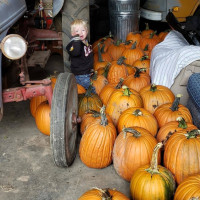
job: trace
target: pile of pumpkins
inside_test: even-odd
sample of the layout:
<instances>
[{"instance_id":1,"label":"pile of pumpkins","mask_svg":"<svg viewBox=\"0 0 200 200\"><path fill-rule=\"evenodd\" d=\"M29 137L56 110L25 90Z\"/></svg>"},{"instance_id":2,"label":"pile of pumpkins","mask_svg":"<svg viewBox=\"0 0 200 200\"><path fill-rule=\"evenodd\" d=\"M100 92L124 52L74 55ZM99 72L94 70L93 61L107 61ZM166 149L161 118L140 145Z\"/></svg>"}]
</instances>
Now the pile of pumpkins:
<instances>
[{"instance_id":1,"label":"pile of pumpkins","mask_svg":"<svg viewBox=\"0 0 200 200\"><path fill-rule=\"evenodd\" d=\"M130 182L130 191L132 199L143 200L153 200L158 199L167 200L174 199L179 200L200 199L200 131L193 123L191 114L187 107L179 103L182 94L175 94L168 88L164 86L152 84L149 72L150 68L150 60L151 52L154 46L164 40L152 30L148 29L138 33L128 33L126 42L114 41L109 37L102 38L93 44L94 56L95 61L94 66L95 73L91 78L91 85L85 92L83 87L79 97L79 114L82 118L80 129L81 137L79 149L79 155L82 162L88 167L99 169L107 167L112 163L117 174L124 179ZM81 200L88 199L113 199L108 196L114 191L94 188L88 191L79 198ZM92 93L92 86L96 89L96 94ZM116 199L129 199L125 197L116 197Z\"/></svg>"}]
</instances>

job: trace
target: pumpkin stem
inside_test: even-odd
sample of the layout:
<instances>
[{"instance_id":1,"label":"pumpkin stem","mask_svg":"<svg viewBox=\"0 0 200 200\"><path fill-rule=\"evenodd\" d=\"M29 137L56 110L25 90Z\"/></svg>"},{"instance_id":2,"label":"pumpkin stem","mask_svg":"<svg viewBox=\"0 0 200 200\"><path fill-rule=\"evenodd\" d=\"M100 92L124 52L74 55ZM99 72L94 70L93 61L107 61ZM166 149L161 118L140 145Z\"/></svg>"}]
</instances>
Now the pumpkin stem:
<instances>
[{"instance_id":1,"label":"pumpkin stem","mask_svg":"<svg viewBox=\"0 0 200 200\"><path fill-rule=\"evenodd\" d=\"M86 111L86 113L94 115L92 116L95 117L95 118L100 116L100 112L99 112L95 110L90 110Z\"/></svg>"},{"instance_id":2,"label":"pumpkin stem","mask_svg":"<svg viewBox=\"0 0 200 200\"><path fill-rule=\"evenodd\" d=\"M149 24L147 23L145 23L145 30L149 30Z\"/></svg>"},{"instance_id":3,"label":"pumpkin stem","mask_svg":"<svg viewBox=\"0 0 200 200\"><path fill-rule=\"evenodd\" d=\"M124 60L127 59L123 56L121 57L117 60L117 64L120 65L122 65Z\"/></svg>"},{"instance_id":4,"label":"pumpkin stem","mask_svg":"<svg viewBox=\"0 0 200 200\"><path fill-rule=\"evenodd\" d=\"M200 200L200 196L198 197L192 197L188 200Z\"/></svg>"},{"instance_id":5,"label":"pumpkin stem","mask_svg":"<svg viewBox=\"0 0 200 200\"><path fill-rule=\"evenodd\" d=\"M153 38L156 33L156 31L155 31L151 33L149 37L151 40Z\"/></svg>"},{"instance_id":6,"label":"pumpkin stem","mask_svg":"<svg viewBox=\"0 0 200 200\"><path fill-rule=\"evenodd\" d=\"M161 143L160 141L154 148L152 156L151 165L150 163L150 168L146 169L146 171L152 174L159 173L158 168L158 154L159 150L163 145L162 141Z\"/></svg>"},{"instance_id":7,"label":"pumpkin stem","mask_svg":"<svg viewBox=\"0 0 200 200\"><path fill-rule=\"evenodd\" d=\"M177 120L179 124L178 123L178 127L185 129L188 127L186 122L184 118L182 117L178 117Z\"/></svg>"},{"instance_id":8,"label":"pumpkin stem","mask_svg":"<svg viewBox=\"0 0 200 200\"><path fill-rule=\"evenodd\" d=\"M137 41L135 41L131 47L131 49L135 49L137 44Z\"/></svg>"},{"instance_id":9,"label":"pumpkin stem","mask_svg":"<svg viewBox=\"0 0 200 200\"><path fill-rule=\"evenodd\" d=\"M144 69L144 68L133 67L137 70L136 71L134 75L135 78L140 77L140 73L145 70Z\"/></svg>"},{"instance_id":10,"label":"pumpkin stem","mask_svg":"<svg viewBox=\"0 0 200 200\"><path fill-rule=\"evenodd\" d=\"M94 71L93 75L91 76L91 80L97 80L98 76L97 71Z\"/></svg>"},{"instance_id":11,"label":"pumpkin stem","mask_svg":"<svg viewBox=\"0 0 200 200\"><path fill-rule=\"evenodd\" d=\"M93 189L95 189L101 192L101 194L102 200L112 200L112 196L110 195L109 190L108 188L104 189L96 188L98 187L93 187Z\"/></svg>"},{"instance_id":12,"label":"pumpkin stem","mask_svg":"<svg viewBox=\"0 0 200 200\"><path fill-rule=\"evenodd\" d=\"M122 86L124 79L122 78L120 78L120 80L116 87L115 88L115 89L119 89L123 87Z\"/></svg>"},{"instance_id":13,"label":"pumpkin stem","mask_svg":"<svg viewBox=\"0 0 200 200\"><path fill-rule=\"evenodd\" d=\"M125 85L122 86L123 92L123 96L130 96L132 93L129 88Z\"/></svg>"},{"instance_id":14,"label":"pumpkin stem","mask_svg":"<svg viewBox=\"0 0 200 200\"><path fill-rule=\"evenodd\" d=\"M143 114L140 109L136 109L133 113L133 115L138 116L142 116Z\"/></svg>"},{"instance_id":15,"label":"pumpkin stem","mask_svg":"<svg viewBox=\"0 0 200 200\"><path fill-rule=\"evenodd\" d=\"M104 69L103 75L106 79L110 68L111 63L110 62L108 63L107 64Z\"/></svg>"},{"instance_id":16,"label":"pumpkin stem","mask_svg":"<svg viewBox=\"0 0 200 200\"><path fill-rule=\"evenodd\" d=\"M156 84L152 83L154 84L151 84L150 91L154 92L157 91L157 87Z\"/></svg>"},{"instance_id":17,"label":"pumpkin stem","mask_svg":"<svg viewBox=\"0 0 200 200\"><path fill-rule=\"evenodd\" d=\"M180 101L180 99L182 95L181 94L177 94L177 95L170 109L173 111L177 111L178 110L178 106Z\"/></svg>"},{"instance_id":18,"label":"pumpkin stem","mask_svg":"<svg viewBox=\"0 0 200 200\"><path fill-rule=\"evenodd\" d=\"M115 46L119 46L122 42L122 40L117 40L114 44Z\"/></svg>"},{"instance_id":19,"label":"pumpkin stem","mask_svg":"<svg viewBox=\"0 0 200 200\"><path fill-rule=\"evenodd\" d=\"M143 55L140 59L140 61L143 61L148 59L148 56L146 54L144 57Z\"/></svg>"},{"instance_id":20,"label":"pumpkin stem","mask_svg":"<svg viewBox=\"0 0 200 200\"><path fill-rule=\"evenodd\" d=\"M105 44L103 44L101 50L100 51L101 53L105 53L105 49L103 48L105 48Z\"/></svg>"},{"instance_id":21,"label":"pumpkin stem","mask_svg":"<svg viewBox=\"0 0 200 200\"><path fill-rule=\"evenodd\" d=\"M126 136L127 132L129 132L133 134L133 136L137 138L141 136L141 133L134 129L129 127L130 128L123 128L123 130L122 130L125 136Z\"/></svg>"},{"instance_id":22,"label":"pumpkin stem","mask_svg":"<svg viewBox=\"0 0 200 200\"><path fill-rule=\"evenodd\" d=\"M91 97L92 95L92 86L93 88L92 84L92 82L86 91L85 96L87 97Z\"/></svg>"},{"instance_id":23,"label":"pumpkin stem","mask_svg":"<svg viewBox=\"0 0 200 200\"><path fill-rule=\"evenodd\" d=\"M187 139L196 138L198 134L199 136L200 134L200 130L196 129L195 129L193 130L192 130L188 132L185 134L183 135L185 135Z\"/></svg>"},{"instance_id":24,"label":"pumpkin stem","mask_svg":"<svg viewBox=\"0 0 200 200\"><path fill-rule=\"evenodd\" d=\"M105 105L103 105L103 106L100 110L101 121L101 125L105 126L108 125L108 121L105 113Z\"/></svg>"},{"instance_id":25,"label":"pumpkin stem","mask_svg":"<svg viewBox=\"0 0 200 200\"><path fill-rule=\"evenodd\" d=\"M99 62L103 62L102 55L101 54L101 50L99 42L98 44L98 60Z\"/></svg>"},{"instance_id":26,"label":"pumpkin stem","mask_svg":"<svg viewBox=\"0 0 200 200\"><path fill-rule=\"evenodd\" d=\"M149 45L150 44L147 44L144 49L144 51L148 51Z\"/></svg>"},{"instance_id":27,"label":"pumpkin stem","mask_svg":"<svg viewBox=\"0 0 200 200\"><path fill-rule=\"evenodd\" d=\"M124 44L127 45L128 45L134 41L131 40L127 40L127 42L126 40Z\"/></svg>"}]
</instances>

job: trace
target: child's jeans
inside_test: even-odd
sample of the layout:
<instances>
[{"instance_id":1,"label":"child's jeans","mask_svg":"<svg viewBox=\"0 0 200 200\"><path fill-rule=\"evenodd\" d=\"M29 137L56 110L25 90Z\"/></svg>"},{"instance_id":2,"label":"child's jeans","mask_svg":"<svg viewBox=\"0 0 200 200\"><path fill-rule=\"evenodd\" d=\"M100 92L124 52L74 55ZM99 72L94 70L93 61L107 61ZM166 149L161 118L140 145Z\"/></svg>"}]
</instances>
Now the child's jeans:
<instances>
[{"instance_id":1,"label":"child's jeans","mask_svg":"<svg viewBox=\"0 0 200 200\"><path fill-rule=\"evenodd\" d=\"M90 82L90 74L87 74L83 75L77 75L75 76L77 84L79 84L85 88L87 90L91 83ZM95 89L96 88L92 87L92 93L96 93Z\"/></svg>"}]
</instances>

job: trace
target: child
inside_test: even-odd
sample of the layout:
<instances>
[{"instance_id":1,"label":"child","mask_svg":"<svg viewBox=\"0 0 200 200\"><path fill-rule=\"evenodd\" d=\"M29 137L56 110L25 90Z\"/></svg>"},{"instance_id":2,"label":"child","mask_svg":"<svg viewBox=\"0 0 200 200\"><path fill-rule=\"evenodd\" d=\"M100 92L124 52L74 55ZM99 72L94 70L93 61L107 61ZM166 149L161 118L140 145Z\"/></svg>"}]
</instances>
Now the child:
<instances>
[{"instance_id":1,"label":"child","mask_svg":"<svg viewBox=\"0 0 200 200\"><path fill-rule=\"evenodd\" d=\"M88 31L87 22L83 20L77 19L71 23L71 33L72 37L70 41L66 47L66 49L69 55L71 60L71 64L70 69L71 67L71 72L75 75L76 81L77 83L81 85L87 90L90 84L90 77L93 71L93 57L92 46L88 43L87 39ZM93 87L93 92L95 92L94 88Z\"/></svg>"}]
</instances>

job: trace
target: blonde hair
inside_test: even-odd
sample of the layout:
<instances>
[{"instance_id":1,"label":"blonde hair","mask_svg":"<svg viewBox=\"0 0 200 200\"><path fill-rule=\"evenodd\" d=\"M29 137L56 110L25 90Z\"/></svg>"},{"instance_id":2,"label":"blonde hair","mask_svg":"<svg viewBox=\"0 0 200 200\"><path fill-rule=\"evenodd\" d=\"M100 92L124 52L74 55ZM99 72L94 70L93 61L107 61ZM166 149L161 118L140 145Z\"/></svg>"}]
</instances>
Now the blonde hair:
<instances>
[{"instance_id":1,"label":"blonde hair","mask_svg":"<svg viewBox=\"0 0 200 200\"><path fill-rule=\"evenodd\" d=\"M71 24L71 32L72 34L75 28L76 27L82 25L88 32L88 22L84 20L78 19L74 20Z\"/></svg>"}]
</instances>

